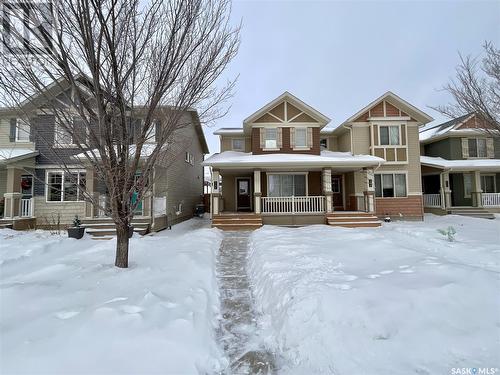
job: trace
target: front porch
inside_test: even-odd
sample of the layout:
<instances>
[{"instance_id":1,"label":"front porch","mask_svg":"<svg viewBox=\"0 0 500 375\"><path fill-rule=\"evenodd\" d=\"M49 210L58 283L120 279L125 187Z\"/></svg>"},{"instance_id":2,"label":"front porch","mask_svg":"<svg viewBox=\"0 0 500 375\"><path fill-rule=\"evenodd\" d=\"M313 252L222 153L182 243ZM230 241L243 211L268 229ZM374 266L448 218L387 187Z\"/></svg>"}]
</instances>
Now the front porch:
<instances>
[{"instance_id":1,"label":"front porch","mask_svg":"<svg viewBox=\"0 0 500 375\"><path fill-rule=\"evenodd\" d=\"M229 220L228 216L239 217L238 214L250 213L258 217L262 224L295 226L328 223L328 216L334 212L340 212L349 211L366 213L373 215L375 210L374 201L373 169L369 168L348 169L344 168L327 168L282 170L270 169L217 169L212 171L212 218L215 224L219 223L222 218ZM240 221L245 217L241 216Z\"/></svg>"},{"instance_id":2,"label":"front porch","mask_svg":"<svg viewBox=\"0 0 500 375\"><path fill-rule=\"evenodd\" d=\"M478 216L485 214L489 217L492 217L491 213L500 212L500 173L492 172L482 172L478 170L451 171L438 169L424 166L422 176L424 211L432 213L441 214L454 213L461 214L469 212Z\"/></svg>"}]
</instances>

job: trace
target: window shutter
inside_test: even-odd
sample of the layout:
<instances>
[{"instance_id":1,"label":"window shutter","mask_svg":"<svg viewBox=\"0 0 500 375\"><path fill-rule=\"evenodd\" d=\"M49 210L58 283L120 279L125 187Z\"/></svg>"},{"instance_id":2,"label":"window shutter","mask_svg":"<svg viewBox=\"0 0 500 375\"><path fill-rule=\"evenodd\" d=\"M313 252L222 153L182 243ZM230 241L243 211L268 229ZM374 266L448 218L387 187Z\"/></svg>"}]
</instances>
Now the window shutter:
<instances>
[{"instance_id":1,"label":"window shutter","mask_svg":"<svg viewBox=\"0 0 500 375\"><path fill-rule=\"evenodd\" d=\"M292 149L295 148L295 128L291 127L293 128L290 128L290 146Z\"/></svg>"},{"instance_id":2,"label":"window shutter","mask_svg":"<svg viewBox=\"0 0 500 375\"><path fill-rule=\"evenodd\" d=\"M311 148L313 147L313 129L311 128L307 128L307 135L308 147Z\"/></svg>"},{"instance_id":3,"label":"window shutter","mask_svg":"<svg viewBox=\"0 0 500 375\"><path fill-rule=\"evenodd\" d=\"M494 145L493 138L488 138L486 139L487 149L487 158L494 158Z\"/></svg>"},{"instance_id":4,"label":"window shutter","mask_svg":"<svg viewBox=\"0 0 500 375\"><path fill-rule=\"evenodd\" d=\"M277 146L280 150L282 147L282 129L283 128L279 127L277 129Z\"/></svg>"},{"instance_id":5,"label":"window shutter","mask_svg":"<svg viewBox=\"0 0 500 375\"><path fill-rule=\"evenodd\" d=\"M10 126L9 141L11 142L15 142L16 133L16 129L17 119L15 118L11 118L10 121Z\"/></svg>"},{"instance_id":6,"label":"window shutter","mask_svg":"<svg viewBox=\"0 0 500 375\"><path fill-rule=\"evenodd\" d=\"M373 125L373 132L374 146L379 146L378 128L378 125Z\"/></svg>"},{"instance_id":7,"label":"window shutter","mask_svg":"<svg viewBox=\"0 0 500 375\"><path fill-rule=\"evenodd\" d=\"M468 159L469 157L468 140L467 138L461 138L462 148L462 156L464 159Z\"/></svg>"},{"instance_id":8,"label":"window shutter","mask_svg":"<svg viewBox=\"0 0 500 375\"><path fill-rule=\"evenodd\" d=\"M265 148L265 129L263 128L259 128L260 136L260 148L263 149Z\"/></svg>"}]
</instances>

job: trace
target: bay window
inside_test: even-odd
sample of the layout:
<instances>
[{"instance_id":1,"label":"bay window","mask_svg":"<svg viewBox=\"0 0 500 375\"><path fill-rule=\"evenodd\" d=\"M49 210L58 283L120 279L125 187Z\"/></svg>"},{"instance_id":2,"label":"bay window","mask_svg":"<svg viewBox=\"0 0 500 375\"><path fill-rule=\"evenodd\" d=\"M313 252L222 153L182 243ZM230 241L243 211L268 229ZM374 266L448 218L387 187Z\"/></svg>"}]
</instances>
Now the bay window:
<instances>
[{"instance_id":1,"label":"bay window","mask_svg":"<svg viewBox=\"0 0 500 375\"><path fill-rule=\"evenodd\" d=\"M375 193L376 197L407 197L406 174L392 173L384 173L382 174L375 174Z\"/></svg>"},{"instance_id":2,"label":"bay window","mask_svg":"<svg viewBox=\"0 0 500 375\"><path fill-rule=\"evenodd\" d=\"M305 196L307 195L306 176L305 174L267 174L268 186L268 196L272 197Z\"/></svg>"},{"instance_id":3,"label":"bay window","mask_svg":"<svg viewBox=\"0 0 500 375\"><path fill-rule=\"evenodd\" d=\"M82 188L84 191L86 184L86 172L81 172L51 171L47 173L47 183L46 200L53 202L60 202L83 201L84 199Z\"/></svg>"},{"instance_id":4,"label":"bay window","mask_svg":"<svg viewBox=\"0 0 500 375\"><path fill-rule=\"evenodd\" d=\"M472 138L468 139L468 145L469 157L487 157L487 150L486 139L484 138Z\"/></svg>"},{"instance_id":5,"label":"bay window","mask_svg":"<svg viewBox=\"0 0 500 375\"><path fill-rule=\"evenodd\" d=\"M400 127L398 126L380 126L380 145L399 145L400 143Z\"/></svg>"}]
</instances>

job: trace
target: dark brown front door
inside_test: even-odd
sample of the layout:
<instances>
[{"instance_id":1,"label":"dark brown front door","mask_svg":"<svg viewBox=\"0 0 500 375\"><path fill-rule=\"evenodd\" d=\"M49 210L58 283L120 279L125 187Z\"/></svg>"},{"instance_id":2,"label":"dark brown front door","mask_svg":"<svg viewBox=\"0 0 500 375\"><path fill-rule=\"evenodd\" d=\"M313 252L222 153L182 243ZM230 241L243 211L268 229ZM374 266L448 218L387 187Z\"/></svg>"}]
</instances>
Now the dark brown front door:
<instances>
[{"instance_id":1,"label":"dark brown front door","mask_svg":"<svg viewBox=\"0 0 500 375\"><path fill-rule=\"evenodd\" d=\"M343 209L342 184L342 176L340 175L334 175L336 176L332 176L332 188L333 194L332 198L335 209Z\"/></svg>"},{"instance_id":2,"label":"dark brown front door","mask_svg":"<svg viewBox=\"0 0 500 375\"><path fill-rule=\"evenodd\" d=\"M250 211L251 207L250 202L251 204L250 178L237 178L236 182L237 188L237 211Z\"/></svg>"}]
</instances>

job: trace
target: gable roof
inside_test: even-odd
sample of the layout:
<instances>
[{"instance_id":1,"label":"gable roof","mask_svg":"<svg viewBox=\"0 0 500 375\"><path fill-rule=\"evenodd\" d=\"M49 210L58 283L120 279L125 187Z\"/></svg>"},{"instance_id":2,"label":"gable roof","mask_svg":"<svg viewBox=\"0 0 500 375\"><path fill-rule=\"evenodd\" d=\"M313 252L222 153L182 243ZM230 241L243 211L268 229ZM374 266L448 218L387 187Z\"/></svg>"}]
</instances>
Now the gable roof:
<instances>
[{"instance_id":1,"label":"gable roof","mask_svg":"<svg viewBox=\"0 0 500 375\"><path fill-rule=\"evenodd\" d=\"M422 129L419 134L421 143L428 143L436 141L447 137L451 135L472 135L485 132L486 130L479 127L474 127L462 128L463 125L476 115L476 114L472 112L458 117L437 125ZM490 132L494 132L496 130L489 130Z\"/></svg>"},{"instance_id":2,"label":"gable roof","mask_svg":"<svg viewBox=\"0 0 500 375\"><path fill-rule=\"evenodd\" d=\"M267 112L271 110L282 102L286 101L297 107L302 111L317 121L323 126L330 122L330 118L326 116L287 91L285 92L249 116L243 121L244 127L250 123L251 123L259 118Z\"/></svg>"},{"instance_id":3,"label":"gable roof","mask_svg":"<svg viewBox=\"0 0 500 375\"><path fill-rule=\"evenodd\" d=\"M397 95L390 91L388 91L382 95L357 112L349 118L342 123L339 127L340 128L341 126L354 121L363 114L384 100L397 107L405 112L420 123L422 124L426 124L434 120L432 117L427 114L403 99Z\"/></svg>"}]
</instances>

